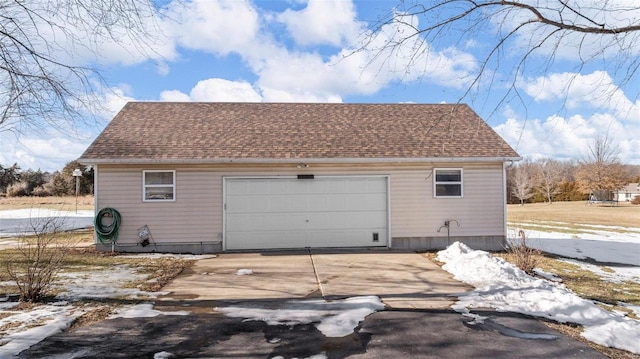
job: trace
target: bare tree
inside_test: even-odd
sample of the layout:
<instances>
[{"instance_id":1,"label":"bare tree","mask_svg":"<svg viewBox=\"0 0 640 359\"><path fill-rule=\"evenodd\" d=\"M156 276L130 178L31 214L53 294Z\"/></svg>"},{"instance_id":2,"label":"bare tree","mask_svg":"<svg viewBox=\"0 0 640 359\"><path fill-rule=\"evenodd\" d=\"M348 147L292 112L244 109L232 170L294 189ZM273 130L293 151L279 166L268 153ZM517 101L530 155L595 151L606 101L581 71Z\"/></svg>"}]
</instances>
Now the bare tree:
<instances>
[{"instance_id":1,"label":"bare tree","mask_svg":"<svg viewBox=\"0 0 640 359\"><path fill-rule=\"evenodd\" d=\"M0 131L12 131L18 133L49 128L63 129L67 132L85 121L99 102L95 97L95 91L102 83L98 71L75 59L78 54L97 54L97 50L104 41L120 45L124 40L138 44L138 49L148 49L147 43L157 12L152 1L144 0L114 0L108 1L76 0L62 1L48 0L31 2L16 0L0 0Z\"/></svg>"},{"instance_id":2,"label":"bare tree","mask_svg":"<svg viewBox=\"0 0 640 359\"><path fill-rule=\"evenodd\" d=\"M518 166L513 169L512 176L512 194L520 200L520 205L522 206L525 200L531 198L534 194L533 175L530 170L531 164L529 161L526 160L518 164Z\"/></svg>"},{"instance_id":3,"label":"bare tree","mask_svg":"<svg viewBox=\"0 0 640 359\"><path fill-rule=\"evenodd\" d=\"M611 192L618 190L628 182L627 171L618 158L618 149L607 135L600 135L594 139L593 143L588 148L586 158L582 160L576 173L576 178L583 193L594 193L598 195L600 200L610 200L609 196Z\"/></svg>"},{"instance_id":4,"label":"bare tree","mask_svg":"<svg viewBox=\"0 0 640 359\"><path fill-rule=\"evenodd\" d=\"M536 166L537 172L536 170L537 187L542 194L546 197L546 201L550 204L552 203L552 197L558 192L560 184L564 178L563 173L563 166L560 162L550 159L545 159L537 162Z\"/></svg>"},{"instance_id":5,"label":"bare tree","mask_svg":"<svg viewBox=\"0 0 640 359\"><path fill-rule=\"evenodd\" d=\"M638 96L634 78L640 66L640 59L637 55L637 45L640 40L640 5L611 0L596 1L566 0L528 1L522 0L438 0L430 1L401 1L395 9L380 18L357 51L371 51L376 55L372 63L397 61L397 57L402 57L410 74L419 71L428 72L423 63L425 58L438 57L431 52L437 47L447 48L452 45L440 42L445 38L457 37L460 47L478 42L479 37L490 40L473 49L480 52L478 67L468 69L467 78L457 79L466 84L467 90L461 95L461 99L498 91L505 91L494 111L506 102L519 101L525 105L518 88L528 75L546 74L556 61L563 60L569 55L576 60L576 72L592 63L615 63L615 70L622 80L618 85L623 88L629 84L633 96ZM503 70L506 57L515 58L516 64L505 77L498 75L498 69ZM385 33L389 36L381 43L378 34L390 28L396 29ZM536 63L533 58L545 59Z\"/></svg>"}]
</instances>

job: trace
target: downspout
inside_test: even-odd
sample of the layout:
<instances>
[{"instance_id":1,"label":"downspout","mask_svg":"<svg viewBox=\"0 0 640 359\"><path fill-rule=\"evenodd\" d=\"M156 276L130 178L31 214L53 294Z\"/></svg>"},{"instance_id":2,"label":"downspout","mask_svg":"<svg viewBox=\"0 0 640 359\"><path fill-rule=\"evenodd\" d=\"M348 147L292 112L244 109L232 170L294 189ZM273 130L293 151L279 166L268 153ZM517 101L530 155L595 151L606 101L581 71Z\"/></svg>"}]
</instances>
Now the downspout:
<instances>
[{"instance_id":1,"label":"downspout","mask_svg":"<svg viewBox=\"0 0 640 359\"><path fill-rule=\"evenodd\" d=\"M93 167L94 173L94 184L93 188L94 202L94 213L93 217L95 218L99 210L98 211L99 206L98 199L98 165L94 163ZM93 236L94 234L94 246L97 246L98 242L97 234L94 227Z\"/></svg>"},{"instance_id":2,"label":"downspout","mask_svg":"<svg viewBox=\"0 0 640 359\"><path fill-rule=\"evenodd\" d=\"M504 242L502 247L506 246L507 234L507 177L506 172L509 168L513 166L514 162L513 160L510 160L507 166L507 161L503 162L503 230L505 244Z\"/></svg>"}]
</instances>

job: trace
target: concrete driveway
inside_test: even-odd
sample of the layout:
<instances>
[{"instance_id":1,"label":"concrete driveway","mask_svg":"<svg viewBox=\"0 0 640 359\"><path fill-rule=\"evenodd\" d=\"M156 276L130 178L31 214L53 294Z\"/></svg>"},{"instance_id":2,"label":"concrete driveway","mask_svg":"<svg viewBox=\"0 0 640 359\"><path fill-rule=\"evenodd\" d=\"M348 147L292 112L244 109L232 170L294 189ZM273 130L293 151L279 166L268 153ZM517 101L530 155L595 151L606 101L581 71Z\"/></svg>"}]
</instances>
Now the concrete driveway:
<instances>
[{"instance_id":1,"label":"concrete driveway","mask_svg":"<svg viewBox=\"0 0 640 359\"><path fill-rule=\"evenodd\" d=\"M320 250L291 252L239 253L221 254L215 258L200 260L189 270L179 276L162 290L171 292L160 300L172 301L185 299L215 301L247 301L319 297L330 299L369 295L379 296L388 308L401 309L446 309L452 304L456 294L470 290L468 286L455 280L446 272L426 258L417 253L382 250L367 250L332 252Z\"/></svg>"}]
</instances>

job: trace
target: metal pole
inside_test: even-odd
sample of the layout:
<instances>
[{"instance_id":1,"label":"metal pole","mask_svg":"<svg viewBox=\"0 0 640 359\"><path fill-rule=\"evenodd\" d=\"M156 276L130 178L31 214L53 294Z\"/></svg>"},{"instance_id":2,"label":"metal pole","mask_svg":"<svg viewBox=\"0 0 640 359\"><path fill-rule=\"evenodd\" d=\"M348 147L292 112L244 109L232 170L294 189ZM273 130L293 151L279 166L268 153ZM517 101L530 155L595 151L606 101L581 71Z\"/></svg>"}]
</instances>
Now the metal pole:
<instances>
[{"instance_id":1,"label":"metal pole","mask_svg":"<svg viewBox=\"0 0 640 359\"><path fill-rule=\"evenodd\" d=\"M76 176L76 194L75 209L76 215L78 212L78 203L79 185L79 176Z\"/></svg>"},{"instance_id":2,"label":"metal pole","mask_svg":"<svg viewBox=\"0 0 640 359\"><path fill-rule=\"evenodd\" d=\"M78 205L79 187L79 179L82 175L82 171L79 169L75 169L72 174L76 179L76 196L75 211L77 215L78 209L77 210Z\"/></svg>"}]
</instances>

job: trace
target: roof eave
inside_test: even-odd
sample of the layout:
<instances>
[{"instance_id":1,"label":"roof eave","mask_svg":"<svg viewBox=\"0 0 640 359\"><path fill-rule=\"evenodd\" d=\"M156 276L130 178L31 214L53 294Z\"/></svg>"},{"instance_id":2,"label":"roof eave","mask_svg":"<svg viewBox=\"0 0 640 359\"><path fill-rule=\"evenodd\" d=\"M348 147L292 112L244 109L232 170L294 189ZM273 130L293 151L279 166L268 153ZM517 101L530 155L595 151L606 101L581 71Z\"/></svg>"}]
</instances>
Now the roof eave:
<instances>
[{"instance_id":1,"label":"roof eave","mask_svg":"<svg viewBox=\"0 0 640 359\"><path fill-rule=\"evenodd\" d=\"M172 165L195 164L199 165L208 164L266 164L309 163L321 164L358 163L364 164L371 163L469 163L492 162L509 162L522 160L522 157L516 156L496 156L492 157L454 157L398 158L284 158L227 158L205 159L158 159L136 158L80 158L79 162L83 164L90 164L94 165L105 164L125 164L129 165L142 164L153 164Z\"/></svg>"}]
</instances>

